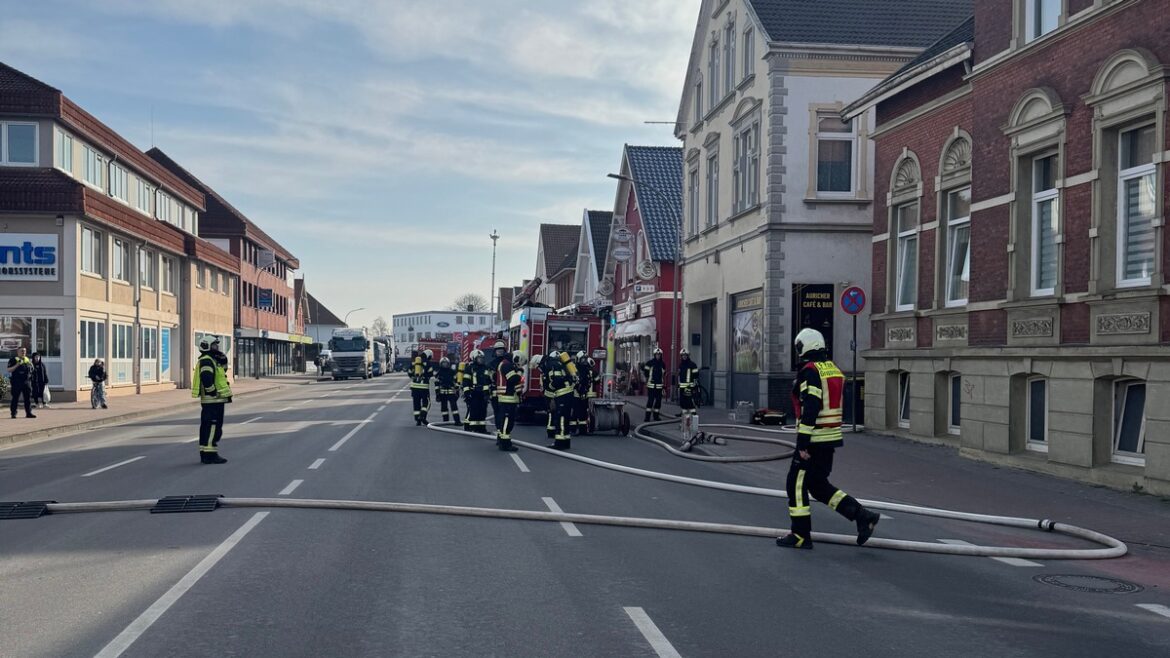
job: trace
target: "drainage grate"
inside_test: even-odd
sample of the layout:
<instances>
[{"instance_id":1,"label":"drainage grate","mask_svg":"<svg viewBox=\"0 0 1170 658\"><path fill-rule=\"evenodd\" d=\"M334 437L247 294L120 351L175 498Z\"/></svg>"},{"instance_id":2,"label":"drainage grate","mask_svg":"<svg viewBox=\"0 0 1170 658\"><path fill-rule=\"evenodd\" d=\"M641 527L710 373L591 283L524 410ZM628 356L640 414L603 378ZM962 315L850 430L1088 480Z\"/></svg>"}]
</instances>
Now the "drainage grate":
<instances>
[{"instance_id":1,"label":"drainage grate","mask_svg":"<svg viewBox=\"0 0 1170 658\"><path fill-rule=\"evenodd\" d=\"M1127 594L1141 592L1144 588L1137 584L1112 578L1083 575L1041 575L1032 577L1035 581L1081 592L1090 593Z\"/></svg>"},{"instance_id":2,"label":"drainage grate","mask_svg":"<svg viewBox=\"0 0 1170 658\"><path fill-rule=\"evenodd\" d=\"M49 513L47 509L47 504L53 504L58 501L24 501L22 502L0 502L0 520L34 519Z\"/></svg>"},{"instance_id":3,"label":"drainage grate","mask_svg":"<svg viewBox=\"0 0 1170 658\"><path fill-rule=\"evenodd\" d=\"M217 508L222 495L192 495L190 496L170 496L160 499L150 511L152 514L159 513L211 512Z\"/></svg>"}]
</instances>

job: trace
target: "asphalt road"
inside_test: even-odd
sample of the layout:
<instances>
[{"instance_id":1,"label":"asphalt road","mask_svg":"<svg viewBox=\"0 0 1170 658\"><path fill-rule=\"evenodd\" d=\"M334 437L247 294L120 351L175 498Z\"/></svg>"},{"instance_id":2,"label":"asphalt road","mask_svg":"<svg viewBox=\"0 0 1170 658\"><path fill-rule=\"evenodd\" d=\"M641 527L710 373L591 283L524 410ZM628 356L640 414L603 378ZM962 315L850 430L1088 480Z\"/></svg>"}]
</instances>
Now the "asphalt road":
<instances>
[{"instance_id":1,"label":"asphalt road","mask_svg":"<svg viewBox=\"0 0 1170 658\"><path fill-rule=\"evenodd\" d=\"M1170 504L1157 498L1113 492L960 459L943 449L861 435L839 453L835 482L860 497L1068 521L1108 532L1131 543L1129 557L1105 562L1008 562L819 544L812 552L784 551L768 539L555 523L352 511L223 509L203 514L152 515L144 512L51 515L36 520L0 521L0 656L358 656L773 656L806 655L935 656L1149 656L1170 654ZM195 445L196 411L0 450L0 500L94 501L144 499L183 494L413 502L785 526L783 501L637 478L522 449L515 457L495 451L493 443L415 428L403 378L390 377L364 382L331 382L283 389L229 406L223 466L200 466ZM758 486L779 487L786 464L716 465L680 459L641 441L599 436L574 440L574 452L641 468ZM956 540L981 544L1082 546L1060 537L896 514L881 521L879 536L929 541ZM1041 574L1118 578L1142 589L1128 594L1088 593L1035 581ZM815 529L851 534L851 525L818 504L814 509ZM543 428L523 427L515 438L543 441Z\"/></svg>"}]
</instances>

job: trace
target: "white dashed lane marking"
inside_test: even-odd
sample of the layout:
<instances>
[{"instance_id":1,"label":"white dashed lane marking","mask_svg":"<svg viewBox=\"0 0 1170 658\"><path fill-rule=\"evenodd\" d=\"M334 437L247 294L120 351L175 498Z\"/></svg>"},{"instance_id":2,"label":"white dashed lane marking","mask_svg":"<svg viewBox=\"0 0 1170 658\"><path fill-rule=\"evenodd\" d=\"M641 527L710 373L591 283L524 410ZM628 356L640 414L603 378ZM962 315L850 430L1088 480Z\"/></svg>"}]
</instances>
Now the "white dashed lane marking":
<instances>
[{"instance_id":1,"label":"white dashed lane marking","mask_svg":"<svg viewBox=\"0 0 1170 658\"><path fill-rule=\"evenodd\" d=\"M319 469L322 464L326 461L324 458L319 458L312 463L308 468L310 470L315 470Z\"/></svg>"},{"instance_id":2,"label":"white dashed lane marking","mask_svg":"<svg viewBox=\"0 0 1170 658\"><path fill-rule=\"evenodd\" d=\"M289 495L299 487L304 481L302 478L294 480L282 490L277 494L282 496Z\"/></svg>"},{"instance_id":3,"label":"white dashed lane marking","mask_svg":"<svg viewBox=\"0 0 1170 658\"><path fill-rule=\"evenodd\" d=\"M577 527L572 522L561 522L561 526L570 537L579 537L583 536ZM560 514L564 512L552 497L543 497L542 499L551 512Z\"/></svg>"},{"instance_id":4,"label":"white dashed lane marking","mask_svg":"<svg viewBox=\"0 0 1170 658\"><path fill-rule=\"evenodd\" d=\"M89 477L100 474L131 463L144 459L146 456L140 456L120 462L98 469L82 475L81 477Z\"/></svg>"}]
</instances>

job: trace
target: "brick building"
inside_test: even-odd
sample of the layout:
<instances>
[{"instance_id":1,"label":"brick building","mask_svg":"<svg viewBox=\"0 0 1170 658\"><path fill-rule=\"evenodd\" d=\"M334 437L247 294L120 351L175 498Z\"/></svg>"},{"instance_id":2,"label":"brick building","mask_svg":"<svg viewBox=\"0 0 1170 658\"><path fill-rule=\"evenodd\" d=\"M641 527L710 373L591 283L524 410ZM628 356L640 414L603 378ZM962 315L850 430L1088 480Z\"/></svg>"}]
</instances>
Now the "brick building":
<instances>
[{"instance_id":1,"label":"brick building","mask_svg":"<svg viewBox=\"0 0 1170 658\"><path fill-rule=\"evenodd\" d=\"M867 355L866 421L871 428L919 437L955 436L965 454L1107 484L1170 492L1170 300L1166 286L1166 162L1170 160L1166 115L1170 17L1160 0L975 0L975 16L843 111L847 118L877 107L877 171L873 245L872 346Z\"/></svg>"}]
</instances>

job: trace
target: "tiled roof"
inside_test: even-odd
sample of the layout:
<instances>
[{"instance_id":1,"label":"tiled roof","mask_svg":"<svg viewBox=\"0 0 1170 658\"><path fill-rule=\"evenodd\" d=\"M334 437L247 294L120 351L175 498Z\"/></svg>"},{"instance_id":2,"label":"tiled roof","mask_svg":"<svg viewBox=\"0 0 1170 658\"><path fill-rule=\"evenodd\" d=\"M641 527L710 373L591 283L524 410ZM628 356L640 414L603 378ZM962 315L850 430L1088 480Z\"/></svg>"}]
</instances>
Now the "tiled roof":
<instances>
[{"instance_id":1,"label":"tiled roof","mask_svg":"<svg viewBox=\"0 0 1170 658\"><path fill-rule=\"evenodd\" d=\"M973 0L749 0L771 41L789 43L866 45L925 48L973 13Z\"/></svg>"},{"instance_id":2,"label":"tiled roof","mask_svg":"<svg viewBox=\"0 0 1170 658\"><path fill-rule=\"evenodd\" d=\"M580 225L540 224L540 237L543 253L546 279L550 279L567 267L574 267L580 238Z\"/></svg>"},{"instance_id":3,"label":"tiled roof","mask_svg":"<svg viewBox=\"0 0 1170 658\"><path fill-rule=\"evenodd\" d=\"M896 78L903 73L935 58L960 44L973 42L975 37L975 19L973 14L933 44L928 47L921 53L889 77Z\"/></svg>"},{"instance_id":4,"label":"tiled roof","mask_svg":"<svg viewBox=\"0 0 1170 658\"><path fill-rule=\"evenodd\" d=\"M683 151L681 147L655 147L626 145L625 153L631 177L636 181L633 185L636 195L642 223L647 236L652 260L674 262L677 251L682 218L683 190Z\"/></svg>"},{"instance_id":5,"label":"tiled roof","mask_svg":"<svg viewBox=\"0 0 1170 658\"><path fill-rule=\"evenodd\" d=\"M60 91L24 73L0 62L0 113L43 115L54 115L60 112Z\"/></svg>"},{"instance_id":6,"label":"tiled roof","mask_svg":"<svg viewBox=\"0 0 1170 658\"><path fill-rule=\"evenodd\" d=\"M335 325L346 326L345 322L321 303L311 293L307 293L307 300L308 321L317 325Z\"/></svg>"},{"instance_id":7,"label":"tiled roof","mask_svg":"<svg viewBox=\"0 0 1170 658\"><path fill-rule=\"evenodd\" d=\"M591 234L591 238L598 278L604 278L605 261L610 230L612 223L613 213L608 211L601 211L589 210L587 212Z\"/></svg>"},{"instance_id":8,"label":"tiled roof","mask_svg":"<svg viewBox=\"0 0 1170 658\"><path fill-rule=\"evenodd\" d=\"M84 212L84 197L81 184L59 170L48 168L0 168L0 211L11 212L45 212L49 213Z\"/></svg>"}]
</instances>

